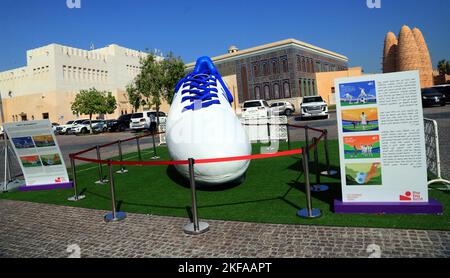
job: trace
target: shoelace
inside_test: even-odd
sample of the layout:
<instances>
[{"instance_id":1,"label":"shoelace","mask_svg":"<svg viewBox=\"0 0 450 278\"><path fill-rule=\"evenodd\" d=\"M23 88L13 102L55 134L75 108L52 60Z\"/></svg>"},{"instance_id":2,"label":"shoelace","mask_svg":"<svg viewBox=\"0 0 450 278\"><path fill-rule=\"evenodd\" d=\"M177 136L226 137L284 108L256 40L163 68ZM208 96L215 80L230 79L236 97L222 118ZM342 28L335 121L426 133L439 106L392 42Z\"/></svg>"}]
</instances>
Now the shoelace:
<instances>
[{"instance_id":1,"label":"shoelace","mask_svg":"<svg viewBox=\"0 0 450 278\"><path fill-rule=\"evenodd\" d=\"M196 108L195 105L199 100L201 103L201 108L209 107L214 104L220 104L220 102L217 95L218 91L217 87L217 78L211 75L201 74L197 74L195 75L191 74L180 80L176 87L176 92L183 83L183 89L189 86L189 89L182 90L181 95L190 94L182 97L182 102L191 101L191 104L184 107L184 111L189 110L193 110Z\"/></svg>"}]
</instances>

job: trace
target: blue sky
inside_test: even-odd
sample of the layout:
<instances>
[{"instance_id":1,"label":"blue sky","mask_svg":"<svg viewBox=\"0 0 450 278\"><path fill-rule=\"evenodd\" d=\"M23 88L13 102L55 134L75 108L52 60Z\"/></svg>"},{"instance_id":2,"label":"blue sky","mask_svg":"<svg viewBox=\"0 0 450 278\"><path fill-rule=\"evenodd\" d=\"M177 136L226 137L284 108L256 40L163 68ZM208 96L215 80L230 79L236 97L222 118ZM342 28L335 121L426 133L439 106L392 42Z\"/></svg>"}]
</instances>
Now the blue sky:
<instances>
[{"instance_id":1,"label":"blue sky","mask_svg":"<svg viewBox=\"0 0 450 278\"><path fill-rule=\"evenodd\" d=\"M87 49L92 41L97 48L113 43L139 50L159 48L164 52L172 51L186 62L194 61L197 57L205 55L213 56L225 53L228 46L233 44L242 49L288 38L294 38L350 57L350 66L362 66L366 72L379 72L381 67L382 51L385 34L390 30L397 34L403 24L419 27L423 32L431 52L434 68L440 59L450 59L450 22L447 15L450 10L450 0L381 0L382 9L367 9L366 0L279 0L275 1L253 0L202 1L148 0L81 0L81 9L68 9L65 0L0 0L0 71L22 66L26 63L25 50L53 43L57 43Z\"/></svg>"}]
</instances>

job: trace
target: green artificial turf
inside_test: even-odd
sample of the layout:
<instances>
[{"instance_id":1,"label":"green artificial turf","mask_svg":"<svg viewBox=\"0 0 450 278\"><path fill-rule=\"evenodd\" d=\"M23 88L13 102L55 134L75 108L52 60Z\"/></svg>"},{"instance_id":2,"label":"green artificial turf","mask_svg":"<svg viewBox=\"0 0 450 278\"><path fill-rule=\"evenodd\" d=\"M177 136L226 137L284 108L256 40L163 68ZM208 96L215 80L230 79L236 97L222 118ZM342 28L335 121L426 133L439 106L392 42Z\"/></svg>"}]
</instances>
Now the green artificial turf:
<instances>
[{"instance_id":1,"label":"green artificial turf","mask_svg":"<svg viewBox=\"0 0 450 278\"><path fill-rule=\"evenodd\" d=\"M324 215L320 218L309 220L296 217L297 210L306 206L304 180L300 156L294 156L255 160L251 162L245 181L240 185L234 185L212 188L198 189L197 194L199 218L204 219L215 219L271 223L360 227L413 228L419 229L450 230L450 202L449 193L437 190L430 190L430 197L439 200L445 208L444 215L345 215L335 214L331 211L333 200L341 198L340 177L332 178L322 177L322 183L330 184L330 190L322 193L313 193L313 207L321 209ZM179 177L174 168L165 166L134 166L126 168L130 171L123 175L115 174L116 193L117 205L121 211L148 214L188 217L190 213L191 199L191 192L187 181ZM99 185L93 184L98 178L97 165L85 164L77 167L77 178L79 191L86 195L86 199L78 202L70 202L65 199L73 194L73 190L36 191L32 192L13 192L0 194L0 198L98 209L111 210L109 185ZM337 139L329 143L332 167L337 169L339 164ZM158 152L162 159L169 159L167 148L161 147ZM320 144L320 167L324 170L324 155ZM144 150L143 159L149 159L153 155L151 150ZM124 157L128 160L137 160L137 154L129 154ZM253 153L259 153L260 145L253 145ZM281 150L287 150L287 144L281 144ZM315 183L315 176L311 173L311 183ZM301 142L291 144L295 147L300 147ZM108 172L105 166L104 173Z\"/></svg>"}]
</instances>

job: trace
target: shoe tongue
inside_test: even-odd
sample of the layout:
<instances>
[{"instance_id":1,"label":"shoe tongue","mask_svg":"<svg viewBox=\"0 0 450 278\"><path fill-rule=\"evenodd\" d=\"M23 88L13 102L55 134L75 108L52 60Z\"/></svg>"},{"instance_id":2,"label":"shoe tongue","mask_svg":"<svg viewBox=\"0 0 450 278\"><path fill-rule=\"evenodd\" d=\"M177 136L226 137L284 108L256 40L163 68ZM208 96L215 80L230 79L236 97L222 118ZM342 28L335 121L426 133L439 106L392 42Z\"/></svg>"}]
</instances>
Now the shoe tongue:
<instances>
[{"instance_id":1,"label":"shoe tongue","mask_svg":"<svg viewBox=\"0 0 450 278\"><path fill-rule=\"evenodd\" d=\"M198 58L194 71L194 73L199 74L208 74L208 75L217 73L217 70L214 65L212 61L209 57L205 56Z\"/></svg>"}]
</instances>

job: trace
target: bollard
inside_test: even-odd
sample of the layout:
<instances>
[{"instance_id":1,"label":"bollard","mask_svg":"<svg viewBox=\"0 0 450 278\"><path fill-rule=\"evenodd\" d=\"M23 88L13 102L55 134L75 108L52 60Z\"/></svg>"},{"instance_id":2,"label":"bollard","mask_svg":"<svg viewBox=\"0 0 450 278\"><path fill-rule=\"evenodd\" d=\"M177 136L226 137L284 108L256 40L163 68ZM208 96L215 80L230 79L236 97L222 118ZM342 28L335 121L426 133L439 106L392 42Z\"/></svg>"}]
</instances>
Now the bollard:
<instances>
[{"instance_id":1,"label":"bollard","mask_svg":"<svg viewBox=\"0 0 450 278\"><path fill-rule=\"evenodd\" d=\"M108 183L108 180L106 179L104 179L102 163L98 163L99 171L99 180L94 183L97 184L102 185ZM97 154L97 160L101 160L100 148L97 144L96 148Z\"/></svg>"},{"instance_id":2,"label":"bollard","mask_svg":"<svg viewBox=\"0 0 450 278\"><path fill-rule=\"evenodd\" d=\"M78 194L76 176L76 170L75 161L73 157L70 157L70 160L72 172L73 180L74 196L68 198L68 201L76 202L85 198L85 195L80 195Z\"/></svg>"},{"instance_id":3,"label":"bollard","mask_svg":"<svg viewBox=\"0 0 450 278\"><path fill-rule=\"evenodd\" d=\"M311 190L314 192L323 192L328 190L329 188L327 185L321 184L320 179L320 174L321 176L320 170L319 157L318 150L318 146L319 142L318 138L313 138L314 150L314 160L315 170L316 180L316 184L311 187Z\"/></svg>"},{"instance_id":4,"label":"bollard","mask_svg":"<svg viewBox=\"0 0 450 278\"><path fill-rule=\"evenodd\" d=\"M120 141L119 139L118 144L119 158L120 162L123 162L122 144L122 143L121 139ZM120 165L121 169L116 172L116 173L121 174L127 173L128 172L127 168L126 170L123 164Z\"/></svg>"},{"instance_id":5,"label":"bollard","mask_svg":"<svg viewBox=\"0 0 450 278\"><path fill-rule=\"evenodd\" d=\"M115 188L113 172L113 168L110 160L108 163L110 184L110 188L112 207L112 212L105 215L104 218L105 222L113 222L122 220L127 217L125 212L116 212Z\"/></svg>"},{"instance_id":6,"label":"bollard","mask_svg":"<svg viewBox=\"0 0 450 278\"><path fill-rule=\"evenodd\" d=\"M155 139L155 132L152 133L153 149L153 157L151 157L152 160L156 160L160 158L157 154Z\"/></svg>"},{"instance_id":7,"label":"bollard","mask_svg":"<svg viewBox=\"0 0 450 278\"><path fill-rule=\"evenodd\" d=\"M326 128L324 131L325 135L324 138L324 148L326 163L326 167L327 167L326 171L324 171L323 170L322 175L330 176L334 176L337 175L337 171L332 169L331 170L329 157L328 142L328 131Z\"/></svg>"},{"instance_id":8,"label":"bollard","mask_svg":"<svg viewBox=\"0 0 450 278\"><path fill-rule=\"evenodd\" d=\"M286 124L286 130L288 138L288 149L291 150L291 135L289 131L289 124Z\"/></svg>"},{"instance_id":9,"label":"bollard","mask_svg":"<svg viewBox=\"0 0 450 278\"><path fill-rule=\"evenodd\" d=\"M140 138L138 137L137 136L136 140L138 155L139 160L141 163L142 159L141 153L140 142Z\"/></svg>"},{"instance_id":10,"label":"bollard","mask_svg":"<svg viewBox=\"0 0 450 278\"><path fill-rule=\"evenodd\" d=\"M209 229L209 224L205 222L199 222L198 215L197 206L196 193L196 189L194 171L194 166L195 162L193 158L189 158L189 176L192 198L192 209L193 219L192 223L189 223L184 226L184 232L187 234L196 235L204 233L208 231Z\"/></svg>"},{"instance_id":11,"label":"bollard","mask_svg":"<svg viewBox=\"0 0 450 278\"><path fill-rule=\"evenodd\" d=\"M322 213L321 213L320 209L312 208L311 191L309 176L309 169L308 154L306 150L307 148L303 147L305 148L302 148L302 163L304 172L305 186L306 202L307 208L299 210L297 213L297 216L308 219L316 218L320 217Z\"/></svg>"}]
</instances>

